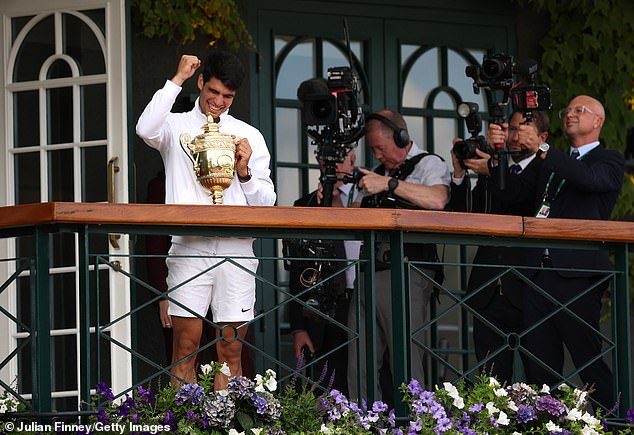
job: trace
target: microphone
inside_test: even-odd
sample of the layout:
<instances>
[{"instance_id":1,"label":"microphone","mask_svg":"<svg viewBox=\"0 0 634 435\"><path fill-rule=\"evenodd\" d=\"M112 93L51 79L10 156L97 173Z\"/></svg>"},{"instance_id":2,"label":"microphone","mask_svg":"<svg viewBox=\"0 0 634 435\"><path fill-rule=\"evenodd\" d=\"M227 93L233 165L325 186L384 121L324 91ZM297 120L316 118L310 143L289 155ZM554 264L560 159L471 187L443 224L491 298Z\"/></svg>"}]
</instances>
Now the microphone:
<instances>
[{"instance_id":1,"label":"microphone","mask_svg":"<svg viewBox=\"0 0 634 435\"><path fill-rule=\"evenodd\" d=\"M321 99L326 96L330 95L329 87L325 79L321 78L313 78L305 81L301 83L297 91L297 96L300 101L315 99Z\"/></svg>"}]
</instances>

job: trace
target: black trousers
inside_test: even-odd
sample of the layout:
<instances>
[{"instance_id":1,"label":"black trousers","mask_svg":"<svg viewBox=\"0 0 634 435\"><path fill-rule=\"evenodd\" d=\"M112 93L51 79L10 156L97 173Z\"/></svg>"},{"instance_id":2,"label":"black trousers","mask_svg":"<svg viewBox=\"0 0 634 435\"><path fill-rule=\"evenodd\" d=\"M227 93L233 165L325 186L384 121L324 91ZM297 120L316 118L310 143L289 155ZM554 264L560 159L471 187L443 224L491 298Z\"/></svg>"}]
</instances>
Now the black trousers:
<instances>
[{"instance_id":1,"label":"black trousers","mask_svg":"<svg viewBox=\"0 0 634 435\"><path fill-rule=\"evenodd\" d=\"M589 326L585 325L565 311L561 311L551 318L538 326L527 335L525 342L527 349L549 367L559 374L563 373L564 355L564 344L568 350L576 368L580 368L601 353L602 345L601 339L596 331L600 331L599 325L602 295L608 284L604 283L586 294L569 306L572 312L585 321ZM556 271L540 270L532 281L560 302L564 303L580 294L597 282L602 277L592 276L570 278L561 276ZM597 390L589 396L598 402L604 407L611 410L615 402L613 373L601 357L579 373L584 384L592 386ZM527 286L524 290L524 321L526 329L532 327L545 317L554 312L558 307L543 296L536 293L536 290ZM561 381L560 377L551 373L533 361L528 361L526 368L528 382L540 385L545 384L552 385Z\"/></svg>"},{"instance_id":2,"label":"black trousers","mask_svg":"<svg viewBox=\"0 0 634 435\"><path fill-rule=\"evenodd\" d=\"M507 340L506 337L478 318L474 316L473 325L473 332L474 346L477 360L481 361L498 351L502 346L507 348L487 361L483 368L494 375L501 382L511 383L513 379L514 359L515 352L510 348L518 343L514 339ZM511 303L507 297L503 294L496 293L487 306L475 310L497 328L506 334L513 333L519 333L523 328L522 311ZM524 378L519 373L518 378Z\"/></svg>"}]
</instances>

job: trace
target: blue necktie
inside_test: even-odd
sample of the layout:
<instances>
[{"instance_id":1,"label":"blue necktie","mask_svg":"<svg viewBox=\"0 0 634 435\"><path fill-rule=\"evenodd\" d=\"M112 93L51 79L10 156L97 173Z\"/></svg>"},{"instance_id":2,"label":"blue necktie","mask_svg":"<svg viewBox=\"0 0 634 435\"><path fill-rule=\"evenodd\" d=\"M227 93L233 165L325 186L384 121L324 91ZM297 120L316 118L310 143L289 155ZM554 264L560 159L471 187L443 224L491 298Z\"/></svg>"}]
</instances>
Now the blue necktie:
<instances>
[{"instance_id":1,"label":"blue necktie","mask_svg":"<svg viewBox=\"0 0 634 435\"><path fill-rule=\"evenodd\" d=\"M510 168L510 172L512 175L516 175L520 173L522 169L520 164L512 164Z\"/></svg>"},{"instance_id":2,"label":"blue necktie","mask_svg":"<svg viewBox=\"0 0 634 435\"><path fill-rule=\"evenodd\" d=\"M579 150L577 148L573 148L570 152L570 157L573 159L578 159L580 155Z\"/></svg>"}]
</instances>

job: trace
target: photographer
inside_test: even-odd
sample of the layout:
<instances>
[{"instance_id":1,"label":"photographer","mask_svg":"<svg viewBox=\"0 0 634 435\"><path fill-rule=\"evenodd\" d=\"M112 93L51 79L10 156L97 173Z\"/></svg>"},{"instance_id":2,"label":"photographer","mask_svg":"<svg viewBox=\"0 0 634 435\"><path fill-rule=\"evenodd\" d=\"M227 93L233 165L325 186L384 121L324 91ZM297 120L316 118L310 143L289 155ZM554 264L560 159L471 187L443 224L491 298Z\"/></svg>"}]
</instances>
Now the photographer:
<instances>
[{"instance_id":1,"label":"photographer","mask_svg":"<svg viewBox=\"0 0 634 435\"><path fill-rule=\"evenodd\" d=\"M347 339L347 333L339 327L316 315L303 309L301 305L292 301L289 305L290 313L290 324L295 357L299 359L303 355L305 359L317 355L322 355L343 344ZM343 324L347 323L349 296L354 288L355 274L355 268L348 268L344 273L336 276L324 284L337 297L334 301L334 319ZM332 202L332 207L347 207L352 197L353 184L345 184L341 179L353 172L356 156L352 149L342 162L336 164L337 181L333 187ZM347 394L347 385L346 374L348 363L346 347L342 347L333 353L327 358L328 370L334 373L334 381L331 387ZM334 252L334 258L346 258L355 260L359 258L359 241L343 241L337 240L333 242ZM318 189L295 201L294 206L319 207L323 199L321 182ZM291 269L290 274L289 286L292 294L297 294L306 289L300 277L302 270ZM334 267L339 270L346 265L342 262ZM318 366L317 374L323 369Z\"/></svg>"},{"instance_id":2,"label":"photographer","mask_svg":"<svg viewBox=\"0 0 634 435\"><path fill-rule=\"evenodd\" d=\"M554 249L535 248L523 250L526 263L532 267L529 278L552 298L563 304L576 300L567 306L572 313L561 312L547 319L559 307L546 297L537 292L533 286L525 285L523 298L525 326L536 326L526 335L526 348L542 362L531 360L527 368L527 379L529 383L555 385L559 383L563 372L565 344L584 384L594 386L596 390L593 396L605 409L611 409L615 401L613 377L612 372L601 356L603 344L600 331L601 298L609 283L606 277L612 270L608 250ZM526 180L521 177L510 178L503 195L523 201L532 201L536 212L533 216L541 218L563 218L589 220L608 220L623 184L625 162L622 153L605 148L599 138L605 119L604 107L597 99L582 94L572 99L566 108L559 112L564 132L570 142L570 152L541 149L539 169L535 180ZM582 231L591 231L591 225L578 223ZM540 147L532 142L529 147L536 152ZM494 180L499 168L491 168Z\"/></svg>"},{"instance_id":3,"label":"photographer","mask_svg":"<svg viewBox=\"0 0 634 435\"><path fill-rule=\"evenodd\" d=\"M400 114L389 110L384 110L366 116L365 141L381 165L373 171L359 168L363 176L358 183L359 192L354 201L362 207L423 209L438 210L444 209L449 199L450 172L446 163L438 156L423 151L410 139L405 121ZM390 269L375 272L377 336L377 368L381 368L384 354L387 350L391 361L393 349L393 338ZM433 284L418 273L412 273L410 277L411 293L411 331L420 328L426 320L428 304L433 291ZM405 244L405 254L410 261L437 261L436 245ZM348 385L352 399L360 392L357 384L357 346L351 345L349 351ZM367 379L364 345L365 310L363 291L360 295L361 310L359 314L361 327L359 344L361 379ZM423 365L424 351L414 344L411 354L411 377L423 380ZM348 325L356 330L357 314L351 303ZM366 397L367 385L361 385L360 397ZM437 272L426 266L424 270L432 276ZM364 288L361 281L358 288Z\"/></svg>"},{"instance_id":4,"label":"photographer","mask_svg":"<svg viewBox=\"0 0 634 435\"><path fill-rule=\"evenodd\" d=\"M533 200L514 202L503 198L497 185L489 174L488 162L490 155L477 150L479 158L459 160L452 149L453 178L451 185L451 196L450 207L453 211L528 216L534 215L534 204ZM471 271L468 283L468 292L477 292L469 297L469 305L488 321L505 334L522 331L522 296L518 279L511 274L506 274L484 288L478 289L483 285L502 273L504 269L474 266ZM548 136L549 118L545 111L535 112L534 121L520 128L525 122L524 114L517 112L512 114L510 122L501 125L491 124L488 129L487 143L506 143L511 157L508 161L510 177L522 177L536 179L540 161L528 144L545 143ZM473 336L477 361L482 361L505 344L505 338L474 315L473 324ZM512 248L489 246L479 246L472 263L487 265L495 264L514 265L521 264L521 251ZM507 349L485 362L484 366L502 382L511 382L513 378L513 350ZM471 191L470 179L465 168L471 169L478 174L476 185Z\"/></svg>"}]
</instances>

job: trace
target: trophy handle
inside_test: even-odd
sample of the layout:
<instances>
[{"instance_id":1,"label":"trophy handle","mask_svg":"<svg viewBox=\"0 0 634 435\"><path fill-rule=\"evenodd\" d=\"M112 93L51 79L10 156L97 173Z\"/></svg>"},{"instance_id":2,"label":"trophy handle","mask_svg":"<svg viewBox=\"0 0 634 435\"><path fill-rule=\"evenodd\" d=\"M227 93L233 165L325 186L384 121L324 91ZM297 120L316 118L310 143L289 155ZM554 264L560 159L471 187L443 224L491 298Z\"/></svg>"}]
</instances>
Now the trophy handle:
<instances>
[{"instance_id":1,"label":"trophy handle","mask_svg":"<svg viewBox=\"0 0 634 435\"><path fill-rule=\"evenodd\" d=\"M191 135L188 133L182 133L179 137L180 144L182 149L192 162L193 165L196 166L196 162L191 154L191 152L188 147L186 149L185 145L189 145L191 141Z\"/></svg>"}]
</instances>

